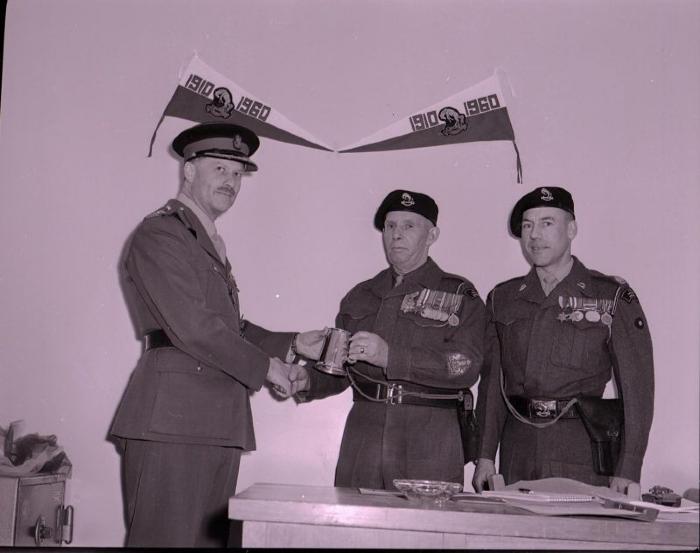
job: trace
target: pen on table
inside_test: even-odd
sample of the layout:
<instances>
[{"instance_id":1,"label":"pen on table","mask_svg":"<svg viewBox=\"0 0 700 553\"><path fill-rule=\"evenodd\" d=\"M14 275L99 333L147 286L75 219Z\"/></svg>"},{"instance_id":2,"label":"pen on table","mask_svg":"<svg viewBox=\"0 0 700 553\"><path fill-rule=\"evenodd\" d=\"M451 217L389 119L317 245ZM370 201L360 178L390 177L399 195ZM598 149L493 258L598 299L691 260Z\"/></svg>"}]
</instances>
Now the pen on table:
<instances>
[{"instance_id":1,"label":"pen on table","mask_svg":"<svg viewBox=\"0 0 700 553\"><path fill-rule=\"evenodd\" d=\"M533 491L527 488L518 488L518 490L520 493L531 494L533 493Z\"/></svg>"}]
</instances>

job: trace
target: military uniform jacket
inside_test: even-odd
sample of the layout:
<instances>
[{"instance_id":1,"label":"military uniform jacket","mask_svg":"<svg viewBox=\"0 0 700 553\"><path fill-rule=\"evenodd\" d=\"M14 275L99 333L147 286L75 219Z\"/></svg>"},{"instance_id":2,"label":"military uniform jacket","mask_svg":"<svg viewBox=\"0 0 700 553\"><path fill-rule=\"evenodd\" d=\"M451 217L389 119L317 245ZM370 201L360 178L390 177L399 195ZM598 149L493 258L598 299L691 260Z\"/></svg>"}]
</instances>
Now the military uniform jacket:
<instances>
[{"instance_id":1,"label":"military uniform jacket","mask_svg":"<svg viewBox=\"0 0 700 553\"><path fill-rule=\"evenodd\" d=\"M487 357L479 387L477 415L482 425L481 457L494 459L507 413L500 389L500 372L504 375L506 395L538 399L566 399L579 395L600 397L613 370L619 395L623 399L625 424L622 448L615 475L635 481L639 479L653 414L654 379L652 345L646 319L635 292L621 279L588 269L575 257L571 273L546 297L534 267L527 275L500 284L491 291L487 299L488 328L487 333Z\"/></svg>"},{"instance_id":2,"label":"military uniform jacket","mask_svg":"<svg viewBox=\"0 0 700 553\"><path fill-rule=\"evenodd\" d=\"M401 384L406 383L433 388L441 388L448 392L471 387L477 380L482 363L484 336L486 321L484 304L471 283L462 277L443 272L430 257L425 264L405 277L400 286L394 287L391 268L384 270L371 279L357 285L342 299L335 325L351 332L368 331L380 335L388 343L388 365L385 369L362 362L354 364L355 370L378 381ZM459 293L462 297L457 323L454 327L447 322L424 317L420 313L402 310L407 297L413 296L424 289ZM314 370L310 372L310 389L306 397L310 399L322 398L345 390L350 385L349 378L329 375ZM394 406L388 405L383 414L387 417L407 417L411 414L428 412L423 421L429 420L431 411L447 411L443 408L409 405ZM410 437L405 430L394 433L385 432L383 438L399 444L408 440L437 440L436 434L430 435L421 427L409 429ZM362 417L358 417L356 427L349 422L345 430L344 441L352 440L363 433ZM450 413L448 426L437 431L454 437L459 442L458 418ZM353 408L370 412L370 407L366 401L355 401ZM400 423L390 427L405 428ZM368 382L356 376L358 382ZM462 467L463 463L459 460L455 463Z\"/></svg>"},{"instance_id":3,"label":"military uniform jacket","mask_svg":"<svg viewBox=\"0 0 700 553\"><path fill-rule=\"evenodd\" d=\"M242 447L247 450L255 448L249 396L250 391L260 389L266 377L270 356L285 356L293 335L289 333L274 333L240 319L237 289L228 262L222 263L207 233L193 212L176 200L171 200L166 206L147 217L136 229L124 257L124 293L138 336L162 328L175 346L145 351L131 377L113 422L111 433L118 437L170 442Z\"/></svg>"}]
</instances>

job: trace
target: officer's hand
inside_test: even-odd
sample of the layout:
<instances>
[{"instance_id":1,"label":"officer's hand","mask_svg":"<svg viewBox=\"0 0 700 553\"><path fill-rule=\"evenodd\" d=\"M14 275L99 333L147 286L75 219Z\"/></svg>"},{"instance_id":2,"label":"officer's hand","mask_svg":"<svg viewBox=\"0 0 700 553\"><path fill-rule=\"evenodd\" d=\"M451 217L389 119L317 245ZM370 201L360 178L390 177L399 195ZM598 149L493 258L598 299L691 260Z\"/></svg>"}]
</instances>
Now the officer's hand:
<instances>
[{"instance_id":1,"label":"officer's hand","mask_svg":"<svg viewBox=\"0 0 700 553\"><path fill-rule=\"evenodd\" d=\"M609 488L612 490L622 494L626 494L628 485L634 482L633 481L622 477L615 476L610 478L609 484Z\"/></svg>"},{"instance_id":2,"label":"officer's hand","mask_svg":"<svg viewBox=\"0 0 700 553\"><path fill-rule=\"evenodd\" d=\"M291 383L291 395L296 395L297 393L307 391L310 387L310 382L308 370L304 366L292 364L290 368L289 378Z\"/></svg>"},{"instance_id":3,"label":"officer's hand","mask_svg":"<svg viewBox=\"0 0 700 553\"><path fill-rule=\"evenodd\" d=\"M487 488L488 478L496 473L495 465L493 460L485 458L479 458L472 480L472 486L476 492L480 492Z\"/></svg>"},{"instance_id":4,"label":"officer's hand","mask_svg":"<svg viewBox=\"0 0 700 553\"><path fill-rule=\"evenodd\" d=\"M364 331L358 331L351 337L349 350L348 361L351 364L357 361L362 361L384 368L388 366L388 345L386 341L376 334Z\"/></svg>"},{"instance_id":5,"label":"officer's hand","mask_svg":"<svg viewBox=\"0 0 700 553\"><path fill-rule=\"evenodd\" d=\"M266 379L269 383L276 394L285 399L290 397L292 385L289 377L290 367L277 358L271 358L269 364Z\"/></svg>"},{"instance_id":6,"label":"officer's hand","mask_svg":"<svg viewBox=\"0 0 700 553\"><path fill-rule=\"evenodd\" d=\"M312 330L297 334L295 341L295 348L298 353L309 359L318 360L322 351L325 335L325 330Z\"/></svg>"}]
</instances>

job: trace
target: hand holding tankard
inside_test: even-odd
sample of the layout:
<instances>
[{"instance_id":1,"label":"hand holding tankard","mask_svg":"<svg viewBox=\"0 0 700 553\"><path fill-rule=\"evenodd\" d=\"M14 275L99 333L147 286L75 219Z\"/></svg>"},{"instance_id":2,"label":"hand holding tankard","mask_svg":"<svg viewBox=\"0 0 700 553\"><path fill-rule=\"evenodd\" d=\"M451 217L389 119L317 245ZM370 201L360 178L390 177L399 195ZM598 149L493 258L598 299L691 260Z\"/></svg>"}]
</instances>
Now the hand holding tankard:
<instances>
[{"instance_id":1,"label":"hand holding tankard","mask_svg":"<svg viewBox=\"0 0 700 553\"><path fill-rule=\"evenodd\" d=\"M384 339L375 333L364 331L359 331L352 335L349 346L349 350L348 363L352 364L359 360L382 368L386 368L388 364L388 344Z\"/></svg>"},{"instance_id":2,"label":"hand holding tankard","mask_svg":"<svg viewBox=\"0 0 700 553\"><path fill-rule=\"evenodd\" d=\"M326 328L324 341L316 367L320 371L339 376L344 376L346 372L344 365L348 358L350 337L350 333L344 329L336 328Z\"/></svg>"}]
</instances>

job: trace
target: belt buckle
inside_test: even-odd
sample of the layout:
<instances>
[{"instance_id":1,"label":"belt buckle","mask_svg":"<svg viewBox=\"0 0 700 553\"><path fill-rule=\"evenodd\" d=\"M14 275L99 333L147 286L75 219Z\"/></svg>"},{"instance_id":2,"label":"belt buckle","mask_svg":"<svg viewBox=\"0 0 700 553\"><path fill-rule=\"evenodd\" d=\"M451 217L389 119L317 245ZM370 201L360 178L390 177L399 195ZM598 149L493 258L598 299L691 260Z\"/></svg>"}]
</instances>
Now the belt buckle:
<instances>
[{"instance_id":1,"label":"belt buckle","mask_svg":"<svg viewBox=\"0 0 700 553\"><path fill-rule=\"evenodd\" d=\"M557 406L556 400L540 400L533 399L531 402L531 412L533 412L534 416L538 418L550 418L556 416Z\"/></svg>"},{"instance_id":2,"label":"belt buckle","mask_svg":"<svg viewBox=\"0 0 700 553\"><path fill-rule=\"evenodd\" d=\"M392 383L387 385L387 405L396 405L402 403L402 385L397 385Z\"/></svg>"},{"instance_id":3,"label":"belt buckle","mask_svg":"<svg viewBox=\"0 0 700 553\"><path fill-rule=\"evenodd\" d=\"M460 397L458 398L458 402L461 402L465 411L473 411L473 397L470 393L466 393L460 392Z\"/></svg>"}]
</instances>

